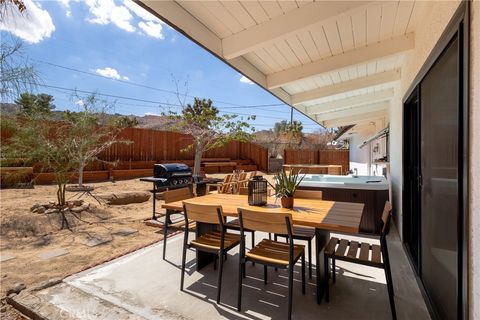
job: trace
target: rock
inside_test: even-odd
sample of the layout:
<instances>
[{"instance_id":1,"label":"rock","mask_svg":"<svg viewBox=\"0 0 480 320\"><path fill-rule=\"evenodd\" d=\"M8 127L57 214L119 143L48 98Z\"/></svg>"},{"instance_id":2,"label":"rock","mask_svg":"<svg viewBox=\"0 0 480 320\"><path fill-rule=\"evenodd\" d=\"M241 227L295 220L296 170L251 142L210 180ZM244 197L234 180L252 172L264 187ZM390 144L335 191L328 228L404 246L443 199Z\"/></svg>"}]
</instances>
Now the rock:
<instances>
[{"instance_id":1,"label":"rock","mask_svg":"<svg viewBox=\"0 0 480 320\"><path fill-rule=\"evenodd\" d=\"M36 204L35 204L31 206L30 210L31 212L35 212L36 209L42 205Z\"/></svg>"},{"instance_id":2,"label":"rock","mask_svg":"<svg viewBox=\"0 0 480 320\"><path fill-rule=\"evenodd\" d=\"M6 306L2 306L0 309L0 313L5 313L7 309L7 307Z\"/></svg>"},{"instance_id":3,"label":"rock","mask_svg":"<svg viewBox=\"0 0 480 320\"><path fill-rule=\"evenodd\" d=\"M85 210L83 207L75 207L71 209L70 208L71 212L76 213L80 213Z\"/></svg>"},{"instance_id":4,"label":"rock","mask_svg":"<svg viewBox=\"0 0 480 320\"><path fill-rule=\"evenodd\" d=\"M123 205L133 203L140 203L145 202L149 200L151 196L149 192L120 192L112 194L99 196L108 204L111 205Z\"/></svg>"},{"instance_id":5,"label":"rock","mask_svg":"<svg viewBox=\"0 0 480 320\"><path fill-rule=\"evenodd\" d=\"M41 214L45 213L46 209L44 206L39 206L32 212L36 213Z\"/></svg>"},{"instance_id":6,"label":"rock","mask_svg":"<svg viewBox=\"0 0 480 320\"><path fill-rule=\"evenodd\" d=\"M14 298L17 294L15 293L11 293L6 295L10 298Z\"/></svg>"},{"instance_id":7,"label":"rock","mask_svg":"<svg viewBox=\"0 0 480 320\"><path fill-rule=\"evenodd\" d=\"M9 296L13 293L15 294L19 294L22 290L26 289L26 285L23 283L17 283L12 286L12 287L8 289L6 295Z\"/></svg>"},{"instance_id":8,"label":"rock","mask_svg":"<svg viewBox=\"0 0 480 320\"><path fill-rule=\"evenodd\" d=\"M84 202L84 201L80 199L81 200L73 200L72 202L74 206L82 206Z\"/></svg>"},{"instance_id":9,"label":"rock","mask_svg":"<svg viewBox=\"0 0 480 320\"><path fill-rule=\"evenodd\" d=\"M52 209L54 208L50 209L49 209L44 212L46 214L58 213L60 211L57 209Z\"/></svg>"}]
</instances>

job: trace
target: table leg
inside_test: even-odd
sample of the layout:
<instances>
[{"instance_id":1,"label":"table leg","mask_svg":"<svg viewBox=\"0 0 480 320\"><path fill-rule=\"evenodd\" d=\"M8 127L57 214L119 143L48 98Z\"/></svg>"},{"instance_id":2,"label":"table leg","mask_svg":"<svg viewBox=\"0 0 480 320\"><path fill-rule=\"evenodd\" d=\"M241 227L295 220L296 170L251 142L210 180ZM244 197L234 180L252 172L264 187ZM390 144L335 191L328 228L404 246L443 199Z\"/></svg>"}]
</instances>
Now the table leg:
<instances>
[{"instance_id":1,"label":"table leg","mask_svg":"<svg viewBox=\"0 0 480 320\"><path fill-rule=\"evenodd\" d=\"M154 181L153 186L153 211L152 218L153 220L157 220L155 213L156 211L156 195L157 187L156 189L156 184Z\"/></svg>"},{"instance_id":2,"label":"table leg","mask_svg":"<svg viewBox=\"0 0 480 320\"><path fill-rule=\"evenodd\" d=\"M164 235L163 243L164 241L163 248L163 258L165 261L166 251L167 241L168 229L168 225L171 223L170 218L171 210L167 209L166 212L164 224L163 229L164 227L163 237Z\"/></svg>"},{"instance_id":3,"label":"table leg","mask_svg":"<svg viewBox=\"0 0 480 320\"><path fill-rule=\"evenodd\" d=\"M328 241L330 237L330 232L325 230L316 228L315 230L316 234L315 238L316 244L316 272L317 290L316 295L317 293L317 304L320 304L325 291L323 281L324 271L325 273L324 266L324 248Z\"/></svg>"},{"instance_id":4,"label":"table leg","mask_svg":"<svg viewBox=\"0 0 480 320\"><path fill-rule=\"evenodd\" d=\"M196 265L197 271L198 271L212 262L214 262L216 255L211 253L196 250ZM201 235L214 230L218 230L218 226L213 224L201 223L197 221L196 224L196 237L202 236Z\"/></svg>"}]
</instances>

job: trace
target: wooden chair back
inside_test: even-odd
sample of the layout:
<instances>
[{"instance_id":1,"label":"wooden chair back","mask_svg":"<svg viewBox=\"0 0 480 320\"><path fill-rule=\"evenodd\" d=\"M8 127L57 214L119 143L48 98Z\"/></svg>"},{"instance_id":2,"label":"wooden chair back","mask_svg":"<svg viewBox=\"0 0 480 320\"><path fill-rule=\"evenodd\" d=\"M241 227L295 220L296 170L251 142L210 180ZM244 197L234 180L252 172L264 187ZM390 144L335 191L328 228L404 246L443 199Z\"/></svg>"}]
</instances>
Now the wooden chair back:
<instances>
[{"instance_id":1,"label":"wooden chair back","mask_svg":"<svg viewBox=\"0 0 480 320\"><path fill-rule=\"evenodd\" d=\"M238 177L238 187L237 185L238 191L240 188L247 187L248 183L248 178L247 178L249 174L248 172L242 172Z\"/></svg>"},{"instance_id":2,"label":"wooden chair back","mask_svg":"<svg viewBox=\"0 0 480 320\"><path fill-rule=\"evenodd\" d=\"M241 195L248 195L248 187L239 187L239 189L238 193Z\"/></svg>"},{"instance_id":3,"label":"wooden chair back","mask_svg":"<svg viewBox=\"0 0 480 320\"><path fill-rule=\"evenodd\" d=\"M183 201L183 205L185 217L186 220L191 220L204 223L222 225L223 223L223 214L222 207L217 205L196 204L192 204L184 202Z\"/></svg>"},{"instance_id":4,"label":"wooden chair back","mask_svg":"<svg viewBox=\"0 0 480 320\"><path fill-rule=\"evenodd\" d=\"M228 193L232 193L233 183L234 175L232 174L227 174L224 178L224 180L222 184L218 187L218 193L222 193L223 194Z\"/></svg>"},{"instance_id":5,"label":"wooden chair back","mask_svg":"<svg viewBox=\"0 0 480 320\"><path fill-rule=\"evenodd\" d=\"M291 214L287 213L275 213L266 211L256 210L252 210L244 208L238 208L239 220L241 230L246 229L260 231L268 233L281 234L287 235L291 236L292 225L291 224L292 219Z\"/></svg>"},{"instance_id":6,"label":"wooden chair back","mask_svg":"<svg viewBox=\"0 0 480 320\"><path fill-rule=\"evenodd\" d=\"M389 224L391 219L391 215L392 207L389 201L386 201L382 215L382 222L383 224L381 232L381 236L384 237L385 237L387 230L388 232Z\"/></svg>"},{"instance_id":7,"label":"wooden chair back","mask_svg":"<svg viewBox=\"0 0 480 320\"><path fill-rule=\"evenodd\" d=\"M183 188L165 191L163 195L165 203L169 203L188 199L195 197L194 196L190 188L187 187Z\"/></svg>"},{"instance_id":8,"label":"wooden chair back","mask_svg":"<svg viewBox=\"0 0 480 320\"><path fill-rule=\"evenodd\" d=\"M295 198L312 199L322 199L322 191L310 190L296 190L294 196Z\"/></svg>"}]
</instances>

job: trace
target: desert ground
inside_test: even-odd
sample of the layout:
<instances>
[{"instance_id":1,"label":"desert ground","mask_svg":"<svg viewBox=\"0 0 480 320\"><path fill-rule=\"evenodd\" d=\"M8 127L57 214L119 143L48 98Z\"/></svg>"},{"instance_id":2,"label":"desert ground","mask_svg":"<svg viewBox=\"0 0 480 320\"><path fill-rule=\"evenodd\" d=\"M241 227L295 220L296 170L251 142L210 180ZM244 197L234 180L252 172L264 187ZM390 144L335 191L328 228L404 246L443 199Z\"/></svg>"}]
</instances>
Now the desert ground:
<instances>
[{"instance_id":1,"label":"desert ground","mask_svg":"<svg viewBox=\"0 0 480 320\"><path fill-rule=\"evenodd\" d=\"M31 212L31 207L35 204L43 204L56 201L56 185L43 185L28 189L0 189L0 295L2 299L20 284L24 284L26 288L31 289L81 271L159 241L163 238L163 229L145 225L144 220L152 216L152 199L142 203L135 203L124 205L107 205L103 201L100 205L94 197L86 195L81 197L85 205L90 205L90 212L83 212L76 218L67 214L71 228L62 230L60 214L56 213L48 214ZM146 192L153 187L150 183L142 182L138 179L113 182L88 183L94 187L92 194L96 197L117 192L136 191ZM13 319L21 319L12 314L2 306L3 310L0 318ZM80 194L73 192L67 192L67 200L79 199ZM162 201L157 201L157 212L161 212ZM222 178L224 174L217 174L210 177ZM91 246L96 242L104 243Z\"/></svg>"}]
</instances>

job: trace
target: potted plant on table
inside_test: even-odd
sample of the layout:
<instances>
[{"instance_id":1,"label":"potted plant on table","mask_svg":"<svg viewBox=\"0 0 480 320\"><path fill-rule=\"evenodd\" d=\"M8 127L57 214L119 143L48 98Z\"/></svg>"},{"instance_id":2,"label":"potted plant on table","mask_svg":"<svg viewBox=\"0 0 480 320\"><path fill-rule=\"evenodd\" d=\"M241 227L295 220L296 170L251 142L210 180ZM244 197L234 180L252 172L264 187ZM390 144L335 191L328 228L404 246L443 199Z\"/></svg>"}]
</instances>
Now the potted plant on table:
<instances>
[{"instance_id":1,"label":"potted plant on table","mask_svg":"<svg viewBox=\"0 0 480 320\"><path fill-rule=\"evenodd\" d=\"M276 174L274 179L276 183L274 187L276 197L281 199L282 207L292 209L294 202L294 194L298 186L306 175L294 174L290 170L288 174L283 170Z\"/></svg>"}]
</instances>

